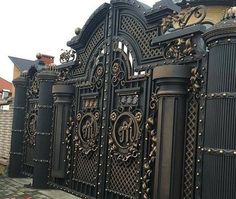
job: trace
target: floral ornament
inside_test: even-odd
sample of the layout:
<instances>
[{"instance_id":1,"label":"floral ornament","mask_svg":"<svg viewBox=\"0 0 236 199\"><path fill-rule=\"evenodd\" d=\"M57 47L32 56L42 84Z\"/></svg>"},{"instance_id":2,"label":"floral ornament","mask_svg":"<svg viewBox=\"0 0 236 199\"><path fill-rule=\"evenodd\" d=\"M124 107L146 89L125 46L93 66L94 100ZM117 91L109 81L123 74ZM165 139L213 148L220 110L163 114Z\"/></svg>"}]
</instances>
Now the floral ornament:
<instances>
[{"instance_id":1,"label":"floral ornament","mask_svg":"<svg viewBox=\"0 0 236 199\"><path fill-rule=\"evenodd\" d=\"M191 72L190 85L188 91L194 93L197 98L199 97L199 92L201 88L201 80L202 78L200 74L199 69L198 67L194 67L196 68L192 68Z\"/></svg>"},{"instance_id":2,"label":"floral ornament","mask_svg":"<svg viewBox=\"0 0 236 199\"><path fill-rule=\"evenodd\" d=\"M168 60L171 59L175 60L179 60L188 56L193 56L191 55L195 54L195 50L193 46L194 46L192 42L191 38L186 38L188 39L183 38L179 38L169 43L164 50L164 58Z\"/></svg>"}]
</instances>

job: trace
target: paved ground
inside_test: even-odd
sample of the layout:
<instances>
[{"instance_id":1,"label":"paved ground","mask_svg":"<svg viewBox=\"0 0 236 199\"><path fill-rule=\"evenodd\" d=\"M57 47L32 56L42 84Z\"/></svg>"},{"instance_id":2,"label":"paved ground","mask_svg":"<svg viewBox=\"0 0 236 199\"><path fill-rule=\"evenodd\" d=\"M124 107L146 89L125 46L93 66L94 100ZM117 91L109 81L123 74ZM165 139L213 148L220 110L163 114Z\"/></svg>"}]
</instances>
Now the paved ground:
<instances>
[{"instance_id":1,"label":"paved ground","mask_svg":"<svg viewBox=\"0 0 236 199\"><path fill-rule=\"evenodd\" d=\"M77 197L59 190L39 190L27 188L24 187L25 184L30 184L32 179L26 178L17 179L13 178L9 178L4 176L0 176L0 199L80 199Z\"/></svg>"}]
</instances>

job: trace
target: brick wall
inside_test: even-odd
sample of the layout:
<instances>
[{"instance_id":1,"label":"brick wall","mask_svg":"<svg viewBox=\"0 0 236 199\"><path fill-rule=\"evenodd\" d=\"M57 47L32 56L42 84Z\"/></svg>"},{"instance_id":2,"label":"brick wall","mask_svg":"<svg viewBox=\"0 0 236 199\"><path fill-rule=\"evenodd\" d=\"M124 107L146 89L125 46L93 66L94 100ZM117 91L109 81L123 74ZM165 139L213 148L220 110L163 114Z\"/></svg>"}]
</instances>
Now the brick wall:
<instances>
[{"instance_id":1,"label":"brick wall","mask_svg":"<svg viewBox=\"0 0 236 199\"><path fill-rule=\"evenodd\" d=\"M12 121L13 117L13 104L12 100L8 100L7 102L1 102L0 100L0 161L3 162L8 160L9 156L11 140ZM9 110L5 110L9 108Z\"/></svg>"}]
</instances>

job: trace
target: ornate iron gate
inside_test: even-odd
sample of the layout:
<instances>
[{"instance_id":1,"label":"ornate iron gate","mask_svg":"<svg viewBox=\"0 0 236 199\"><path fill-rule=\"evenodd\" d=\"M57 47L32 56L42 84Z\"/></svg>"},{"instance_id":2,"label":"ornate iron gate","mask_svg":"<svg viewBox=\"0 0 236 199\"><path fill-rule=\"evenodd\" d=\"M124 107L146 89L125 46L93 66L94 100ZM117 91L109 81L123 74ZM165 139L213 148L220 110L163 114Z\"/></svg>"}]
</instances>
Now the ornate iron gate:
<instances>
[{"instance_id":1,"label":"ornate iron gate","mask_svg":"<svg viewBox=\"0 0 236 199\"><path fill-rule=\"evenodd\" d=\"M17 177L22 172L16 165L23 164L23 174L31 174L34 168L33 187L46 188L48 183L57 188L68 191L83 198L100 199L181 199L209 199L213 196L218 199L225 197L235 199L235 179L231 175L235 175L235 138L234 114L230 108L234 108L235 86L230 81L235 81L235 32L230 31L235 29L235 9L230 9L221 23L207 30L210 25L203 21L206 15L205 6L187 8L183 11L168 1L158 3L151 9L136 1L114 0L109 4L105 4L98 8L82 29L76 29L76 36L67 44L73 49L62 54L60 59L66 62L59 66L42 70L37 76L29 72L30 80L23 76L15 80L16 92L10 171L10 176ZM21 116L27 113L25 127ZM215 74L222 81L215 83ZM27 106L25 104L26 91L28 91ZM203 38L208 46L208 53ZM21 141L25 141L22 149ZM173 11L180 12L173 15ZM222 113L223 120L219 117Z\"/></svg>"},{"instance_id":2,"label":"ornate iron gate","mask_svg":"<svg viewBox=\"0 0 236 199\"><path fill-rule=\"evenodd\" d=\"M155 27L150 26L148 29L145 25L145 19L141 13L145 10L142 4L135 2L135 4L115 2L111 5L105 4L98 9L95 13L96 17L91 18L87 23L80 35L71 40L68 44L77 50L77 61L71 69L65 68L60 68L60 79L76 84L75 99L74 103L75 111L73 118L74 131L71 137L73 140L68 146L72 143L71 152L66 151L71 160L67 167L68 179L66 183L64 179L55 178L53 181L60 185L66 186L80 193L79 196L89 196L99 198L140 198L142 191L143 182L142 178L144 170L143 166L146 155L148 155L148 138L145 126L148 115L151 83L151 66L147 62L143 65L140 63L150 59L158 59L162 54L162 49L158 48L152 48L150 42L157 34ZM81 42L77 42L77 37Z\"/></svg>"}]
</instances>

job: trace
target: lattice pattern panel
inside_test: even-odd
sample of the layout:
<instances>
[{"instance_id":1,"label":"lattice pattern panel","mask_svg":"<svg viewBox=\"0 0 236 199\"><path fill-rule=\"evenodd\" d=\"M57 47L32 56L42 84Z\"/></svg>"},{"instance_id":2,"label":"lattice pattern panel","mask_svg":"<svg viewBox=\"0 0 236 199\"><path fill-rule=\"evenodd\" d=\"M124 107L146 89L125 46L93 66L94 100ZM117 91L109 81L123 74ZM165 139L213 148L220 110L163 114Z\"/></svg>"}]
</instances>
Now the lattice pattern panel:
<instances>
[{"instance_id":1,"label":"lattice pattern panel","mask_svg":"<svg viewBox=\"0 0 236 199\"><path fill-rule=\"evenodd\" d=\"M138 165L138 161L137 159L133 161L131 165L127 166L118 162L117 159L113 158L112 158L111 162L111 166L110 177L108 185L108 189L114 192L116 192L124 194L130 196L130 198L134 198L137 193L138 185L137 181L139 178L138 171L139 173Z\"/></svg>"},{"instance_id":2,"label":"lattice pattern panel","mask_svg":"<svg viewBox=\"0 0 236 199\"><path fill-rule=\"evenodd\" d=\"M143 58L147 58L158 57L162 56L163 52L161 48L156 48L158 47L152 48L151 48L150 44L152 39L157 36L157 31L155 30L150 31L146 32L145 29L141 23L134 18L129 16L125 16L125 15L121 17L121 23L120 28L121 30L126 32L132 36L138 44L141 50Z\"/></svg>"},{"instance_id":3,"label":"lattice pattern panel","mask_svg":"<svg viewBox=\"0 0 236 199\"><path fill-rule=\"evenodd\" d=\"M184 199L191 199L193 198L194 180L194 170L196 146L197 132L198 112L198 103L195 97L191 97L188 103L187 117L186 136L185 160L184 175L184 188L183 193Z\"/></svg>"},{"instance_id":4,"label":"lattice pattern panel","mask_svg":"<svg viewBox=\"0 0 236 199\"><path fill-rule=\"evenodd\" d=\"M81 62L80 66L77 67L73 73L74 76L79 75L84 73L86 69L87 62L89 61L89 58L91 54L95 48L101 41L103 39L104 39L105 34L104 31L104 24L99 27L90 40L87 45L83 53L78 54L78 58L77 59Z\"/></svg>"},{"instance_id":5,"label":"lattice pattern panel","mask_svg":"<svg viewBox=\"0 0 236 199\"><path fill-rule=\"evenodd\" d=\"M93 154L91 157L91 158L86 157L80 152L79 151L75 159L76 163L75 165L76 165L75 169L74 178L80 182L83 182L89 184L96 185L96 178L97 174L96 171L98 166L97 161L97 157L98 157L97 153L99 152Z\"/></svg>"}]
</instances>

